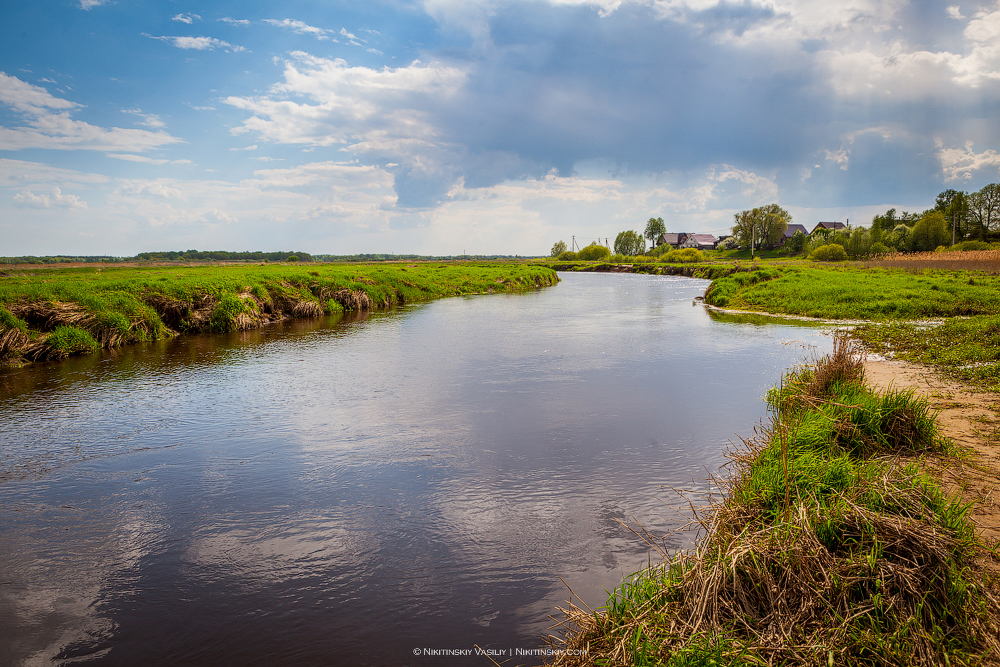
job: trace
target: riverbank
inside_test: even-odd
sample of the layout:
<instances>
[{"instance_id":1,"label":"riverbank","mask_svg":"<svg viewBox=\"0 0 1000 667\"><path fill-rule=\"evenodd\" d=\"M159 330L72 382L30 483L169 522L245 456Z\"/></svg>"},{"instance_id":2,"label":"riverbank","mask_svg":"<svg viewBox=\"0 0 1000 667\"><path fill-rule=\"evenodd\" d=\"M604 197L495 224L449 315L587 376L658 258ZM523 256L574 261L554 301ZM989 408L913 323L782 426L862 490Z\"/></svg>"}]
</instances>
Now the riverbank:
<instances>
[{"instance_id":1,"label":"riverbank","mask_svg":"<svg viewBox=\"0 0 1000 667\"><path fill-rule=\"evenodd\" d=\"M287 264L279 265L208 265L139 267L101 266L7 270L0 274L0 367L63 358L186 333L221 332L252 329L287 318L317 317L326 314L388 307L449 296L524 291L558 283L556 272L545 267L519 263L416 263L385 265Z\"/></svg>"},{"instance_id":2,"label":"riverbank","mask_svg":"<svg viewBox=\"0 0 1000 667\"><path fill-rule=\"evenodd\" d=\"M569 633L552 641L556 648L587 649L582 660L562 653L553 664L674 665L701 664L977 664L1000 657L1000 603L995 550L983 543L962 496L949 496L923 470L952 469L965 453L945 437L951 429L933 417L928 399L885 381L899 369L864 362L860 351L841 333L832 356L790 374L768 397L776 419L766 431L731 453L731 476L718 481L725 496L697 516L706 533L693 553L669 555L650 538L650 546L661 551L665 561L630 577L597 613L571 604L564 610Z\"/></svg>"}]
</instances>

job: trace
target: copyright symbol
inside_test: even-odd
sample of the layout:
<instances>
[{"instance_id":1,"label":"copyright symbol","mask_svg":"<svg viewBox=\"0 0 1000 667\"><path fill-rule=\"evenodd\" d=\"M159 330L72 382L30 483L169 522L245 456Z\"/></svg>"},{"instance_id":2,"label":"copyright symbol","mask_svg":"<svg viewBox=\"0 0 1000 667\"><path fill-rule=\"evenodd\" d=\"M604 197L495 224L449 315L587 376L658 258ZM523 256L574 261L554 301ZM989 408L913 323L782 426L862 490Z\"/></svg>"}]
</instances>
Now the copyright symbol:
<instances>
[{"instance_id":1,"label":"copyright symbol","mask_svg":"<svg viewBox=\"0 0 1000 667\"><path fill-rule=\"evenodd\" d=\"M421 651L419 648L414 648L413 650L413 654L419 656Z\"/></svg>"}]
</instances>

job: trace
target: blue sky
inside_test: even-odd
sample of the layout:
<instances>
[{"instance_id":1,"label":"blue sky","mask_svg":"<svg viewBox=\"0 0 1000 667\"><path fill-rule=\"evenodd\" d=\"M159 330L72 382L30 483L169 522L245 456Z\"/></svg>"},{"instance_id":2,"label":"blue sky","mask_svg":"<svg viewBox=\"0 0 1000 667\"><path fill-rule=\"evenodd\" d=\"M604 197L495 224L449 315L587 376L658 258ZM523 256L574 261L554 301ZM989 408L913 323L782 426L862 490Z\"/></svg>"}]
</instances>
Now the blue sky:
<instances>
[{"instance_id":1,"label":"blue sky","mask_svg":"<svg viewBox=\"0 0 1000 667\"><path fill-rule=\"evenodd\" d=\"M244 2L121 0L39 0L3 3L0 58L0 254L130 254L160 249L303 250L316 253L545 254L556 240L585 242L642 227L650 216L663 216L669 230L724 233L738 210L777 201L808 227L823 219L865 224L888 207L922 211L945 188L976 190L1000 177L1000 2L960 3L890 0L753 0L733 3L714 0L411 0Z\"/></svg>"}]
</instances>

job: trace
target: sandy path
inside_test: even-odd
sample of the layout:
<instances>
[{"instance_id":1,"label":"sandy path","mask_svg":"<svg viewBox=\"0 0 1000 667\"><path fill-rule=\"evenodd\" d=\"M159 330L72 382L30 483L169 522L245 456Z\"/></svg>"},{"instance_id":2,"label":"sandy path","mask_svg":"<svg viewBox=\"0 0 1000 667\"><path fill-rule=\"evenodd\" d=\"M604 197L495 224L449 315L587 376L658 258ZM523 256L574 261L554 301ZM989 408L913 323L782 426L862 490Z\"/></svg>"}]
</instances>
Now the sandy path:
<instances>
[{"instance_id":1,"label":"sandy path","mask_svg":"<svg viewBox=\"0 0 1000 667\"><path fill-rule=\"evenodd\" d=\"M941 459L931 462L931 468L950 492L961 491L966 502L974 502L972 515L988 545L1000 540L1000 395L981 392L950 379L943 377L927 366L873 357L866 361L866 378L868 383L883 389L890 387L912 389L918 394L926 397L937 414L942 433L961 447L971 450L971 456L965 461Z\"/></svg>"}]
</instances>

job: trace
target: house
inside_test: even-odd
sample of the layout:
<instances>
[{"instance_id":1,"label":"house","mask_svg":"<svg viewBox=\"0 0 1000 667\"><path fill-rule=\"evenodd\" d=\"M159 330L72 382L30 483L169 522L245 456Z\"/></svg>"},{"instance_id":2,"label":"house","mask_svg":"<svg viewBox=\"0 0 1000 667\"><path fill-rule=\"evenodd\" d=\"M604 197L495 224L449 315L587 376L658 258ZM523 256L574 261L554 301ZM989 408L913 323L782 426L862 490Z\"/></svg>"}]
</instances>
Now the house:
<instances>
[{"instance_id":1,"label":"house","mask_svg":"<svg viewBox=\"0 0 1000 667\"><path fill-rule=\"evenodd\" d=\"M802 232L802 234L808 236L809 234L804 225L795 223L796 224L789 224L784 232L782 237L775 245L775 247L779 247L785 244L797 232ZM819 223L822 224L829 224L827 223Z\"/></svg>"},{"instance_id":2,"label":"house","mask_svg":"<svg viewBox=\"0 0 1000 667\"><path fill-rule=\"evenodd\" d=\"M689 234L687 240L681 247L691 247L704 250L709 249L714 249L717 247L718 241L715 236L708 234Z\"/></svg>"},{"instance_id":3,"label":"house","mask_svg":"<svg viewBox=\"0 0 1000 667\"><path fill-rule=\"evenodd\" d=\"M665 233L661 235L658 245L667 244L675 249L679 248L687 241L689 234L685 233Z\"/></svg>"},{"instance_id":4,"label":"house","mask_svg":"<svg viewBox=\"0 0 1000 667\"><path fill-rule=\"evenodd\" d=\"M815 233L819 229L831 230L835 231L845 229L846 225L840 222L819 222L814 228L811 233Z\"/></svg>"},{"instance_id":5,"label":"house","mask_svg":"<svg viewBox=\"0 0 1000 667\"><path fill-rule=\"evenodd\" d=\"M789 224L783 234L783 239L782 243L786 241L792 237L795 233L801 231L804 235L808 236L809 234L804 225L795 223L797 224ZM825 224L831 224L829 223L819 223L820 225Z\"/></svg>"}]
</instances>

